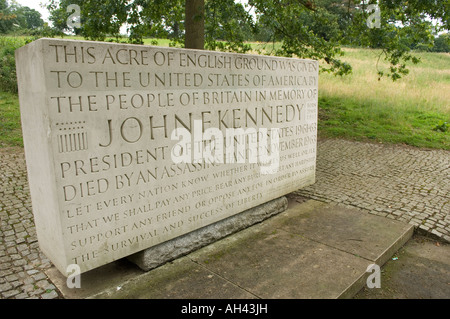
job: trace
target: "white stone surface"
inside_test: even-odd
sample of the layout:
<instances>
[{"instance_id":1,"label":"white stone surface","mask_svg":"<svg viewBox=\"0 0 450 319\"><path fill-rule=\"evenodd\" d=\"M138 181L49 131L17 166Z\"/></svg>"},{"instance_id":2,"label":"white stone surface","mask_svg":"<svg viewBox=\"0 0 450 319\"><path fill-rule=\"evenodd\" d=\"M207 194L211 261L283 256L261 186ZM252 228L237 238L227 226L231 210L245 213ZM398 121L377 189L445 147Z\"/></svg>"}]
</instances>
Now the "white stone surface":
<instances>
[{"instance_id":1,"label":"white stone surface","mask_svg":"<svg viewBox=\"0 0 450 319\"><path fill-rule=\"evenodd\" d=\"M83 272L185 234L314 183L315 173L317 122L318 61L145 46L51 39L40 39L17 50L16 57L23 132L33 209L40 247L64 275L69 264L77 263ZM279 143L270 147L273 156L279 149L279 166L269 174L263 174L266 163L253 163L249 157L242 163L229 163L229 158L222 158L225 163L206 164L201 157L199 163L174 163L171 153L180 149L181 142L170 137L175 128L184 128L196 138L215 128L225 135L227 127L260 132L258 144L265 135L260 129L279 128ZM199 129L195 129L195 121L202 121Z\"/></svg>"}]
</instances>

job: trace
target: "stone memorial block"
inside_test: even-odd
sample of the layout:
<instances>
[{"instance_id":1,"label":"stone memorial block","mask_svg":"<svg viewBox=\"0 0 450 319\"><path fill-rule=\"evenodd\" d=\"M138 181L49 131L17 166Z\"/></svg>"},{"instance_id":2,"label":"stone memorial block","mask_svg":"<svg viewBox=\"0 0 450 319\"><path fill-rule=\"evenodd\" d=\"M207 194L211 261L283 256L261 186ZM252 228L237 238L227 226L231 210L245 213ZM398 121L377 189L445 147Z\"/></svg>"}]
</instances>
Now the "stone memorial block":
<instances>
[{"instance_id":1,"label":"stone memorial block","mask_svg":"<svg viewBox=\"0 0 450 319\"><path fill-rule=\"evenodd\" d=\"M51 39L40 39L17 50L16 57L23 136L33 210L39 243L42 250L64 275L69 264L78 264L83 272L199 229L308 185L315 183L318 85L318 61L309 60L98 42Z\"/></svg>"}]
</instances>

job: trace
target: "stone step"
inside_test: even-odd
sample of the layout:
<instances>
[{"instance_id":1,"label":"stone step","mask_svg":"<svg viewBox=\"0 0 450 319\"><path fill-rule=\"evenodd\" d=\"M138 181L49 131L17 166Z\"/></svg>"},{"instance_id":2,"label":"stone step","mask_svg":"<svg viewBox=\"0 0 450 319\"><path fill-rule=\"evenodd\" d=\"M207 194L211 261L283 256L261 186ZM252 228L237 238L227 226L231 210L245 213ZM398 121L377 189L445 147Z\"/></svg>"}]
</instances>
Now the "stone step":
<instances>
[{"instance_id":1,"label":"stone step","mask_svg":"<svg viewBox=\"0 0 450 319\"><path fill-rule=\"evenodd\" d=\"M374 264L381 267L395 252L409 240L414 230L412 225L362 212L356 209L311 200L301 203L291 199L287 210L261 223L248 228L148 272L144 272L126 260L122 260L93 270L81 275L81 289L67 289L66 280L55 268L46 272L66 298L199 299L251 299L255 298L272 299L304 299L317 298L322 299L351 298L364 286L371 272L367 272L368 267Z\"/></svg>"}]
</instances>

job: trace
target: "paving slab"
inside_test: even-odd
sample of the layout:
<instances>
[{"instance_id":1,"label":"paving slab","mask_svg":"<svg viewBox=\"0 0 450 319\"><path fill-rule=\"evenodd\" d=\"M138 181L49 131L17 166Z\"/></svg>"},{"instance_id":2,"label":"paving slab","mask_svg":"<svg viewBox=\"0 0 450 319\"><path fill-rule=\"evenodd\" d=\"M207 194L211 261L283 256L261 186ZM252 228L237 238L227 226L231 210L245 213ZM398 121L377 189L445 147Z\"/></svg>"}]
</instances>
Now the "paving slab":
<instances>
[{"instance_id":1,"label":"paving slab","mask_svg":"<svg viewBox=\"0 0 450 319\"><path fill-rule=\"evenodd\" d=\"M61 274L59 270L54 265L44 272L58 289L64 299L81 299L86 298L97 292L114 287L119 287L128 280L135 278L144 273L138 267L125 259L121 259L119 260L105 265L82 274L80 278L80 284L81 288L69 288L67 284L67 278Z\"/></svg>"},{"instance_id":2,"label":"paving slab","mask_svg":"<svg viewBox=\"0 0 450 319\"><path fill-rule=\"evenodd\" d=\"M254 298L273 299L321 299L350 298L364 287L368 274L366 270L369 265L376 263L380 266L395 253L396 247L400 247L412 236L413 226L408 224L368 214L356 209L311 200L301 203L291 199L287 210L259 224L253 226L148 272L143 272L135 268L131 270L124 264L120 267L112 265L109 272L100 268L81 275L82 288L76 292L65 287L65 279L55 280L58 275L58 271L46 272L66 298L88 298L209 299L250 299ZM101 284L82 284L89 282L89 275ZM109 287L105 287L105 283L110 283Z\"/></svg>"},{"instance_id":3,"label":"paving slab","mask_svg":"<svg viewBox=\"0 0 450 319\"><path fill-rule=\"evenodd\" d=\"M258 232L250 234L243 234L236 239L222 242L215 247L194 253L191 257L194 261L205 266L208 270L221 276L250 292L259 298L268 299L287 299L336 298L352 284L367 268L368 262L345 252L282 230L265 227Z\"/></svg>"},{"instance_id":4,"label":"paving slab","mask_svg":"<svg viewBox=\"0 0 450 319\"><path fill-rule=\"evenodd\" d=\"M333 204L326 204L310 201L311 210L306 210L295 217L295 222L291 219L287 219L282 228L288 232L301 235L309 239L366 259L380 265L385 263L389 257L393 255L413 234L413 227L405 223L381 217L363 213L359 210ZM399 238L399 234L404 234L405 238Z\"/></svg>"},{"instance_id":5,"label":"paving slab","mask_svg":"<svg viewBox=\"0 0 450 319\"><path fill-rule=\"evenodd\" d=\"M450 299L450 244L441 241L437 241L430 238L415 234L411 240L398 251L395 254L383 267L381 273L381 289L370 289L364 288L353 298L358 299Z\"/></svg>"}]
</instances>

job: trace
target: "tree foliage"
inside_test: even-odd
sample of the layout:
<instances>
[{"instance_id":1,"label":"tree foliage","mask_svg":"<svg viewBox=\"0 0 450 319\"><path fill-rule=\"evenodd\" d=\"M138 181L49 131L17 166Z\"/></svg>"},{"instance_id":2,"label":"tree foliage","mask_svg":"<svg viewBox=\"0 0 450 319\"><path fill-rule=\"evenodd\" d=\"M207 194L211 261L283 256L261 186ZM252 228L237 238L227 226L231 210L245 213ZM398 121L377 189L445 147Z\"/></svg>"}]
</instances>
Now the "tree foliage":
<instances>
[{"instance_id":1,"label":"tree foliage","mask_svg":"<svg viewBox=\"0 0 450 319\"><path fill-rule=\"evenodd\" d=\"M436 38L435 41L433 48L430 49L430 51L435 52L444 52L449 53L450 51L450 37L448 33L447 34L443 34Z\"/></svg>"},{"instance_id":2,"label":"tree foliage","mask_svg":"<svg viewBox=\"0 0 450 319\"><path fill-rule=\"evenodd\" d=\"M43 27L44 23L39 12L26 6L22 6L13 1L10 5L7 0L0 0L0 33L4 34L13 31L14 29L21 30L27 29L30 30L34 30Z\"/></svg>"},{"instance_id":3,"label":"tree foliage","mask_svg":"<svg viewBox=\"0 0 450 319\"><path fill-rule=\"evenodd\" d=\"M5 0L0 0L0 33L6 33L11 30L12 30L14 22L16 16L8 5L8 2Z\"/></svg>"},{"instance_id":4,"label":"tree foliage","mask_svg":"<svg viewBox=\"0 0 450 319\"><path fill-rule=\"evenodd\" d=\"M205 49L239 52L247 52L251 48L245 41L256 40L272 43L263 53L289 57L311 58L321 60L322 70L339 75L351 73L351 66L341 60L343 45L355 45L380 49L380 57L389 62L390 66L387 70L379 70L379 76L388 76L395 80L408 73L407 62L419 63L410 50L419 46L432 48L437 31L448 30L449 25L448 0L301 0L249 0L246 6L234 0L205 0ZM128 30L128 42L141 43L144 37L168 38L172 40L172 45L182 46L184 42L185 26L185 0L51 0L49 6L53 25L60 30L70 31L66 23L68 17L67 6L71 4L78 4L81 9L81 28L72 31L89 39L103 40L108 36L120 38L120 29L125 24ZM367 21L372 19L369 5L378 5L380 16L379 27L369 27ZM433 22L440 21L437 28Z\"/></svg>"}]
</instances>

